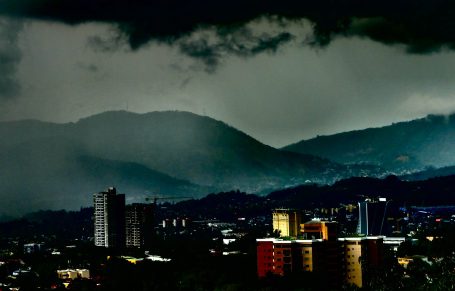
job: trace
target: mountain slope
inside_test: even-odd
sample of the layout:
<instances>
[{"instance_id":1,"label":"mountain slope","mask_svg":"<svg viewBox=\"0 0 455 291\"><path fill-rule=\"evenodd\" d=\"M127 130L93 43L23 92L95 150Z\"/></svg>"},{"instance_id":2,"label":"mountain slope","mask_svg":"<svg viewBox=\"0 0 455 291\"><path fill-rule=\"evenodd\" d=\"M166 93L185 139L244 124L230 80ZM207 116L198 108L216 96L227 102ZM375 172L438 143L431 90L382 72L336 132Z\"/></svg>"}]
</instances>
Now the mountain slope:
<instances>
[{"instance_id":1,"label":"mountain slope","mask_svg":"<svg viewBox=\"0 0 455 291\"><path fill-rule=\"evenodd\" d=\"M24 210L61 207L70 208L91 204L91 193L102 190L109 185L115 185L122 192L132 195L142 195L146 191L167 194L185 194L197 197L215 191L237 189L257 193L272 189L296 185L309 180L313 182L330 182L343 177L374 172L374 168L348 167L313 156L278 150L261 143L242 132L219 121L185 112L157 112L141 114L118 111L104 113L82 119L76 123L56 124L36 121L0 122L0 135L7 138L0 140L0 194L3 198L0 213L7 214L5 210L19 208L20 201L26 201L20 207Z\"/></svg>"},{"instance_id":2,"label":"mountain slope","mask_svg":"<svg viewBox=\"0 0 455 291\"><path fill-rule=\"evenodd\" d=\"M74 125L74 136L78 136L80 141L91 155L99 157L125 161L137 162L170 175L191 181L198 184L217 186L223 188L241 188L252 191L263 187L267 184L273 186L278 182L281 186L284 181L295 178L313 178L321 173L332 164L329 161L311 156L280 151L260 143L249 136L219 121L206 117L184 112L155 112L143 115L124 112L108 112L82 120ZM256 187L254 184L263 184Z\"/></svg>"},{"instance_id":3,"label":"mountain slope","mask_svg":"<svg viewBox=\"0 0 455 291\"><path fill-rule=\"evenodd\" d=\"M348 132L327 136L319 136L315 138L301 141L283 148L285 150L299 153L316 155L327 158L340 163L359 163L379 165L395 171L422 169L426 166L442 167L455 164L455 115L445 116L430 115L425 118L404 122L397 123L389 126Z\"/></svg>"},{"instance_id":4,"label":"mountain slope","mask_svg":"<svg viewBox=\"0 0 455 291\"><path fill-rule=\"evenodd\" d=\"M185 181L176 179L148 168L140 164L102 159L95 157L86 156L81 146L73 141L61 138L55 138L35 139L30 142L23 143L8 149L3 148L0 155L0 190L2 201L0 205L0 214L14 216L31 210L44 209L73 209L92 204L92 193L102 190L109 186L114 185L122 192L129 193L128 198L137 201L144 201L144 194L148 193L159 192L180 195L193 195L197 197L212 189L198 186Z\"/></svg>"},{"instance_id":5,"label":"mountain slope","mask_svg":"<svg viewBox=\"0 0 455 291\"><path fill-rule=\"evenodd\" d=\"M357 175L378 175L378 169L374 167L345 166L314 156L279 150L263 144L244 133L220 121L190 113L173 111L138 114L122 111L103 113L82 119L75 123L57 124L34 121L0 122L0 135L8 137L0 141L0 191L10 206L26 196L28 206L50 208L46 203L61 207L66 199L68 207L77 207L91 203L90 193L101 190L110 185L116 185L120 191L132 195L142 195L146 191L164 194L186 194L198 197L214 191L238 189L252 193L263 193L268 190L298 185L307 181L329 183L341 178Z\"/></svg>"}]
</instances>

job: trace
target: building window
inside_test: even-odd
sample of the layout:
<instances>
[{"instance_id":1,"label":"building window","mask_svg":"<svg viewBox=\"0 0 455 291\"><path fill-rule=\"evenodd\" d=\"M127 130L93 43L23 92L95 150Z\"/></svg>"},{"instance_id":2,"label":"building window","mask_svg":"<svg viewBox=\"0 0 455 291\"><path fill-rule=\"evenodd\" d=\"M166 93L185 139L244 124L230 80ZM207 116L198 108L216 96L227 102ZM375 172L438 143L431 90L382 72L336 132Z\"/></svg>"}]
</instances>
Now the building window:
<instances>
[{"instance_id":1,"label":"building window","mask_svg":"<svg viewBox=\"0 0 455 291\"><path fill-rule=\"evenodd\" d=\"M292 270L291 265L292 264L285 264L284 266L284 270L287 271L291 271Z\"/></svg>"}]
</instances>

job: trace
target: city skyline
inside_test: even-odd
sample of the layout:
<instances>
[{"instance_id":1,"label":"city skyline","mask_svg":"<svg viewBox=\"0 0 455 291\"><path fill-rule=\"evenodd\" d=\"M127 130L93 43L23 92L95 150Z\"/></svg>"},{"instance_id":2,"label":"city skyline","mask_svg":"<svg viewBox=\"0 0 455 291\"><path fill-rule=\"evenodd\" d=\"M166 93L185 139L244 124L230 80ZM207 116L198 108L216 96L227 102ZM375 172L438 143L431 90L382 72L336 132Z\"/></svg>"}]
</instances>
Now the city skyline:
<instances>
[{"instance_id":1,"label":"city skyline","mask_svg":"<svg viewBox=\"0 0 455 291\"><path fill-rule=\"evenodd\" d=\"M347 0L218 1L200 0L0 0L0 233L0 290L183 290L413 290L454 290L455 270L455 1Z\"/></svg>"}]
</instances>

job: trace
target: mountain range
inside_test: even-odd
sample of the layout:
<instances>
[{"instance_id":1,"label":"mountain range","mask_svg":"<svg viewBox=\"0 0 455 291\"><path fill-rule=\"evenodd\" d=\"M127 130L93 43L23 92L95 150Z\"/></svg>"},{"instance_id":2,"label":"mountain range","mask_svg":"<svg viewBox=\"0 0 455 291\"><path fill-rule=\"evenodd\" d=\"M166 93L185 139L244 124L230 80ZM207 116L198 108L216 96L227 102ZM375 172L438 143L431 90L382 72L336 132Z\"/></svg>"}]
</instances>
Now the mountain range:
<instances>
[{"instance_id":1,"label":"mountain range","mask_svg":"<svg viewBox=\"0 0 455 291\"><path fill-rule=\"evenodd\" d=\"M435 116L382 128L364 130L317 138L279 149L265 145L246 134L222 122L208 117L186 112L173 111L139 114L123 111L110 111L85 118L74 123L58 124L31 120L0 122L0 133L3 138L0 142L0 216L16 216L36 209L71 209L91 205L92 193L100 191L109 186L116 186L119 191L127 193L127 202L142 202L146 196L158 195L201 197L213 192L237 189L251 193L265 194L277 189L287 188L306 183L332 183L340 179L355 176L383 176L398 171L413 171L429 166L455 165L455 156L449 144L454 140L454 119Z\"/></svg>"},{"instance_id":2,"label":"mountain range","mask_svg":"<svg viewBox=\"0 0 455 291\"><path fill-rule=\"evenodd\" d=\"M0 142L0 192L2 197L0 215L13 215L35 209L68 209L91 204L91 194L112 185L117 187L120 192L126 192L129 201L143 201L145 196L157 194L201 197L211 192L226 189L240 189L253 192L299 184L309 180L324 182L339 171L346 171L347 167L317 157L282 151L265 145L220 121L186 112L157 112L142 114L118 111L103 113L82 119L75 123L57 124L31 120L0 123L0 133L3 138Z\"/></svg>"},{"instance_id":3,"label":"mountain range","mask_svg":"<svg viewBox=\"0 0 455 291\"><path fill-rule=\"evenodd\" d=\"M428 115L427 117L410 121L397 123L388 126L347 132L326 136L322 136L298 142L284 147L283 150L304 154L316 155L340 163L377 165L398 174L423 170L429 167L445 167L455 165L455 115L444 116L440 115Z\"/></svg>"}]
</instances>

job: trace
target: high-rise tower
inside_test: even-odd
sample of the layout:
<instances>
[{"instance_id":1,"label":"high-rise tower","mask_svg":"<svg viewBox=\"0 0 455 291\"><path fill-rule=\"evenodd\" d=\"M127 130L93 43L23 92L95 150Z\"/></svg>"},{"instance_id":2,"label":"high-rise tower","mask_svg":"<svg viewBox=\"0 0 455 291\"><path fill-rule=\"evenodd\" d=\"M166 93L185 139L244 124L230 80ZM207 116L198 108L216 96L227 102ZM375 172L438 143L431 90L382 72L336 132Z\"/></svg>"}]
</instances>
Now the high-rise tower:
<instances>
[{"instance_id":1,"label":"high-rise tower","mask_svg":"<svg viewBox=\"0 0 455 291\"><path fill-rule=\"evenodd\" d=\"M135 203L126 206L125 216L126 222L126 248L135 247L139 248L150 245L150 238L152 234L153 230L153 212L152 205L148 204Z\"/></svg>"},{"instance_id":2,"label":"high-rise tower","mask_svg":"<svg viewBox=\"0 0 455 291\"><path fill-rule=\"evenodd\" d=\"M96 246L107 247L125 247L125 194L117 194L115 187L110 187L105 191L93 194L94 204L94 238Z\"/></svg>"},{"instance_id":3,"label":"high-rise tower","mask_svg":"<svg viewBox=\"0 0 455 291\"><path fill-rule=\"evenodd\" d=\"M388 233L387 216L389 211L388 206L389 201L384 198L380 198L376 199L367 199L364 201L358 203L359 211L359 216L357 230L357 234L372 235L384 235Z\"/></svg>"}]
</instances>

